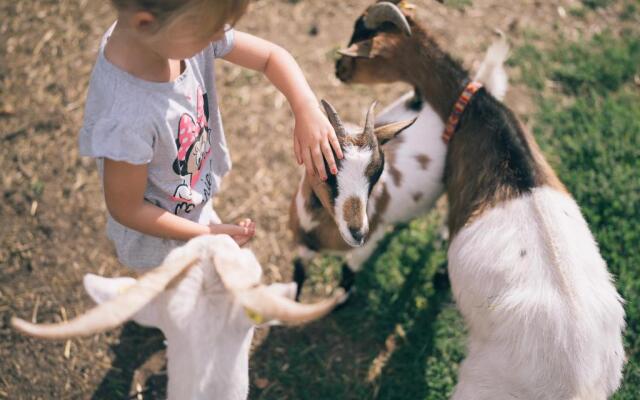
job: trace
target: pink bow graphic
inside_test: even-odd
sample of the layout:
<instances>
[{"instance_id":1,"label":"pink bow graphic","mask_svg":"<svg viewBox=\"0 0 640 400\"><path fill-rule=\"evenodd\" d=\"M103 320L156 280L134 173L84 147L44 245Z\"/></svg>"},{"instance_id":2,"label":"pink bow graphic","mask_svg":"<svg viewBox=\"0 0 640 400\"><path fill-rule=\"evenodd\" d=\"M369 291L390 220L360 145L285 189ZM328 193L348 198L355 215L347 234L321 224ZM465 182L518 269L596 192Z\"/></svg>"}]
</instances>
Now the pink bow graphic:
<instances>
[{"instance_id":1,"label":"pink bow graphic","mask_svg":"<svg viewBox=\"0 0 640 400\"><path fill-rule=\"evenodd\" d=\"M194 122L193 118L187 113L183 114L179 122L178 141L179 141L178 160L183 161L185 158L188 150L193 144L197 140L198 136L202 131L206 132L207 124L206 116L204 110L204 102L202 89L198 86L197 93L197 122Z\"/></svg>"}]
</instances>

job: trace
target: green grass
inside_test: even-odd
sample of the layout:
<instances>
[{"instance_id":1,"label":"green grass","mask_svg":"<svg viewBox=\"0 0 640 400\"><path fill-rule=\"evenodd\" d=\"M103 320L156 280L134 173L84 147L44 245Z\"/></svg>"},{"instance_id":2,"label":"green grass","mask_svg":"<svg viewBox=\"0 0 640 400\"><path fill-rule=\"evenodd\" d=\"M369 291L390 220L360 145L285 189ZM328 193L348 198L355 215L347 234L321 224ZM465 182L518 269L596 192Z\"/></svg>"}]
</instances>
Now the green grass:
<instances>
[{"instance_id":1,"label":"green grass","mask_svg":"<svg viewBox=\"0 0 640 400\"><path fill-rule=\"evenodd\" d=\"M458 9L458 10L462 10L470 6L472 6L472 0L445 0L444 3L447 6Z\"/></svg>"},{"instance_id":2,"label":"green grass","mask_svg":"<svg viewBox=\"0 0 640 400\"><path fill-rule=\"evenodd\" d=\"M453 305L446 273L446 245L438 233L444 217L433 212L425 217L397 229L389 235L358 276L358 290L347 306L322 321L297 329L275 329L252 359L252 381L259 377L269 379L265 389L252 388L252 399L447 399L455 386L458 365L465 355L463 321ZM514 50L511 63L522 70L521 78L537 93L539 110L535 117L534 132L544 152L581 207L615 279L618 290L625 299L628 327L624 336L628 359L622 386L614 400L635 400L640 390L640 108L640 91L634 81L640 70L640 45L638 35L625 35L625 39L604 34L582 43L566 43L559 40L554 50L544 53L531 44ZM311 273L313 283L322 287L336 278L339 262L334 258L326 258L316 263ZM542 92L546 82L552 82L550 91Z\"/></svg>"},{"instance_id":3,"label":"green grass","mask_svg":"<svg viewBox=\"0 0 640 400\"><path fill-rule=\"evenodd\" d=\"M593 9L602 8L606 7L612 3L612 0L582 0L582 2L585 6L590 8Z\"/></svg>"}]
</instances>

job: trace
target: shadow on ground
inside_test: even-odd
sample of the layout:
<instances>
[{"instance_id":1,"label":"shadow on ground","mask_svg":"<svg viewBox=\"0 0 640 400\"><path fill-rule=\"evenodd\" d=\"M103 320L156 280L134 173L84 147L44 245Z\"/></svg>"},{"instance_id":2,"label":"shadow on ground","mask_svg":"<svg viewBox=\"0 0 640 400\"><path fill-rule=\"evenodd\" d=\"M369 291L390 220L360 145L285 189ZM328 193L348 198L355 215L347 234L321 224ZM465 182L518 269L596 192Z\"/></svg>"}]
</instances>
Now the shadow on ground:
<instances>
[{"instance_id":1,"label":"shadow on ground","mask_svg":"<svg viewBox=\"0 0 640 400\"><path fill-rule=\"evenodd\" d=\"M92 400L135 399L137 389L145 399L166 399L166 386L167 382L164 336L160 330L142 327L135 323L129 321L123 328L117 344L111 346L111 351L115 354L115 358L110 369L101 382L91 398Z\"/></svg>"}]
</instances>

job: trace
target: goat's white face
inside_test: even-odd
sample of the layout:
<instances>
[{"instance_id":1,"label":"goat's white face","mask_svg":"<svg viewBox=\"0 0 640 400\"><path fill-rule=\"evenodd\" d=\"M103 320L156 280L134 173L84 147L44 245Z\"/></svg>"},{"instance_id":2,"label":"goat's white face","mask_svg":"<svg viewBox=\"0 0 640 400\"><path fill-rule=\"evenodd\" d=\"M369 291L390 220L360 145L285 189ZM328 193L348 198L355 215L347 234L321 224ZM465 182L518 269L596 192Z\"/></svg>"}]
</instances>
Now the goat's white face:
<instances>
[{"instance_id":1,"label":"goat's white face","mask_svg":"<svg viewBox=\"0 0 640 400\"><path fill-rule=\"evenodd\" d=\"M344 157L339 163L338 172L335 179L337 188L334 203L334 216L341 235L347 244L356 247L363 244L369 230L369 223L367 213L368 199L373 187L377 182L384 167L384 159L376 139L375 143L362 145L348 144L343 146Z\"/></svg>"},{"instance_id":2,"label":"goat's white face","mask_svg":"<svg viewBox=\"0 0 640 400\"><path fill-rule=\"evenodd\" d=\"M343 160L337 160L338 172L335 176L330 175L327 181L321 187L325 193L319 196L325 198L324 207L331 207L335 222L344 241L351 246L356 247L363 245L369 231L369 222L367 214L368 200L373 188L378 181L384 169L385 160L381 146L414 123L415 119L397 122L377 127L373 126L375 101L371 106L368 111L364 128L352 127L346 128L342 123L335 109L324 99L322 102L329 119L335 130L344 155Z\"/></svg>"},{"instance_id":3,"label":"goat's white face","mask_svg":"<svg viewBox=\"0 0 640 400\"><path fill-rule=\"evenodd\" d=\"M201 321L203 314L218 325L237 325L238 328L243 327L248 331L252 324L241 306L235 300L232 293L224 286L214 265L201 263L190 268L180 280L157 296L133 316L133 320L143 325L160 328L169 337L186 327L192 327L207 321ZM83 281L85 289L91 298L98 304L108 301L122 294L137 282L134 278L107 278L87 273ZM259 284L262 271L253 253L246 249L234 249L231 243L223 244L218 251L224 252L235 259L234 268L251 284Z\"/></svg>"}]
</instances>

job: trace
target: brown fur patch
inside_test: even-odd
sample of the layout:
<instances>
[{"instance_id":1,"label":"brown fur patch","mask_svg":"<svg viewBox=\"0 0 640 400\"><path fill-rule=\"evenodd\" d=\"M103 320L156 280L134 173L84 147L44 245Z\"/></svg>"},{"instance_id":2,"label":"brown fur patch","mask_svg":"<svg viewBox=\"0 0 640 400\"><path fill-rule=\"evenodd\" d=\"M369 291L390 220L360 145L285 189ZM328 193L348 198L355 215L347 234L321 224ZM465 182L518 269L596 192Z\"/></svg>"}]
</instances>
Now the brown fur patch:
<instances>
[{"instance_id":1,"label":"brown fur patch","mask_svg":"<svg viewBox=\"0 0 640 400\"><path fill-rule=\"evenodd\" d=\"M347 135L342 138L343 144L347 144L352 145L356 147L362 147L367 146L373 148L375 147L376 143L373 138L369 135L363 134L359 134L357 135Z\"/></svg>"},{"instance_id":2,"label":"brown fur patch","mask_svg":"<svg viewBox=\"0 0 640 400\"><path fill-rule=\"evenodd\" d=\"M370 223L369 235L375 231L379 225L383 222L382 217L386 211L389 205L390 201L390 195L388 190L386 184L383 183L383 185L380 196L376 200L375 208L373 214L374 215L369 215Z\"/></svg>"},{"instance_id":3,"label":"brown fur patch","mask_svg":"<svg viewBox=\"0 0 640 400\"><path fill-rule=\"evenodd\" d=\"M362 203L360 199L356 197L349 197L345 202L343 206L343 216L347 224L348 228L360 230L362 228L363 214L363 210Z\"/></svg>"},{"instance_id":4,"label":"brown fur patch","mask_svg":"<svg viewBox=\"0 0 640 400\"><path fill-rule=\"evenodd\" d=\"M296 195L293 196L290 206L290 210L289 227L296 243L302 244L311 250L318 251L325 250L346 251L352 247L345 243L334 221L332 213L327 210L325 205L314 207L311 203L310 199L314 192L317 197L322 197L321 202L331 205L328 189L326 184L321 184L317 178L310 178L317 180L313 182L313 189L309 177L306 176L300 189L305 200L304 207L311 217L312 220L320 224L309 232L304 231L300 226L300 222L296 207Z\"/></svg>"},{"instance_id":5,"label":"brown fur patch","mask_svg":"<svg viewBox=\"0 0 640 400\"><path fill-rule=\"evenodd\" d=\"M394 140L383 146L383 152L384 152L387 165L387 169L393 181L396 186L400 186L402 183L403 176L401 171L397 167L397 154L398 148L405 140L403 136L399 134Z\"/></svg>"},{"instance_id":6,"label":"brown fur patch","mask_svg":"<svg viewBox=\"0 0 640 400\"><path fill-rule=\"evenodd\" d=\"M412 196L413 199L416 203L420 201L424 194L420 192L415 192L417 193L413 193Z\"/></svg>"},{"instance_id":7,"label":"brown fur patch","mask_svg":"<svg viewBox=\"0 0 640 400\"><path fill-rule=\"evenodd\" d=\"M426 170L429 163L431 161L429 157L425 154L419 154L415 156L416 161L418 162L421 168L421 169Z\"/></svg>"},{"instance_id":8,"label":"brown fur patch","mask_svg":"<svg viewBox=\"0 0 640 400\"><path fill-rule=\"evenodd\" d=\"M300 238L300 242L310 249L316 251L328 250L339 251L346 251L352 248L343 240L343 239L336 224L333 220L322 220L321 224L309 232L303 232Z\"/></svg>"},{"instance_id":9,"label":"brown fur patch","mask_svg":"<svg viewBox=\"0 0 640 400\"><path fill-rule=\"evenodd\" d=\"M365 171L365 176L369 178L373 177L379 170L381 166L381 159L380 150L376 151L374 150L371 161L367 167Z\"/></svg>"}]
</instances>

